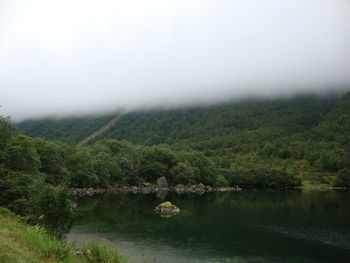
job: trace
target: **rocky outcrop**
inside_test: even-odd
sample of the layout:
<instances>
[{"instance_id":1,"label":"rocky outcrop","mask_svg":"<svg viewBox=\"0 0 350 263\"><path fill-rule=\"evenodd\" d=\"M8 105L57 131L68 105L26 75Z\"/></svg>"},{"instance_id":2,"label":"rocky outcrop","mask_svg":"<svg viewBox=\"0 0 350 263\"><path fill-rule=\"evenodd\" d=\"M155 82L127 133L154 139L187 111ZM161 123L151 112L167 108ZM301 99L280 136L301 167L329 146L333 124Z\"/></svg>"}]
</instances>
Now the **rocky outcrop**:
<instances>
[{"instance_id":1,"label":"rocky outcrop","mask_svg":"<svg viewBox=\"0 0 350 263\"><path fill-rule=\"evenodd\" d=\"M163 191L164 192L175 192L179 194L184 193L193 193L202 194L206 192L213 192L217 191L222 192L234 191L238 191L243 190L239 186L227 187L216 187L206 186L202 184L194 185L184 185L180 184L175 186L169 186L165 187L168 183L161 178L159 184L155 185L148 183L144 183L140 186L120 186L112 187L108 189L96 188L98 189L90 188L73 188L68 191L69 194L75 196L90 196L109 192L122 193L141 193L145 194L156 193Z\"/></svg>"},{"instance_id":2,"label":"rocky outcrop","mask_svg":"<svg viewBox=\"0 0 350 263\"><path fill-rule=\"evenodd\" d=\"M171 203L172 202L167 201L167 202L162 203L155 207L154 211L157 213L162 214L175 214L180 212L180 209Z\"/></svg>"},{"instance_id":3,"label":"rocky outcrop","mask_svg":"<svg viewBox=\"0 0 350 263\"><path fill-rule=\"evenodd\" d=\"M68 194L75 196L93 196L93 195L105 193L109 191L108 189L96 188L73 188L68 190Z\"/></svg>"}]
</instances>

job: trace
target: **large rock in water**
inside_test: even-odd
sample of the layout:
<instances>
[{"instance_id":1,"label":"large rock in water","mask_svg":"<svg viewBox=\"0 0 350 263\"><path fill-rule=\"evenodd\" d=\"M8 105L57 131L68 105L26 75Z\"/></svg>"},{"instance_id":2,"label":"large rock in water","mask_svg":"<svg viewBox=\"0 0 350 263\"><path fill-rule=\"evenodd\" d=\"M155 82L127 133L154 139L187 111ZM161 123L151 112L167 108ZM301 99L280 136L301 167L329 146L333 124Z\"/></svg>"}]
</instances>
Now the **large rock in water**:
<instances>
[{"instance_id":1,"label":"large rock in water","mask_svg":"<svg viewBox=\"0 0 350 263\"><path fill-rule=\"evenodd\" d=\"M167 202L162 203L155 207L154 211L157 213L162 214L175 214L181 211L180 210L180 209L174 205L170 202L167 201Z\"/></svg>"},{"instance_id":2,"label":"large rock in water","mask_svg":"<svg viewBox=\"0 0 350 263\"><path fill-rule=\"evenodd\" d=\"M160 176L157 180L157 186L160 188L164 188L162 189L167 188L168 188L168 184L167 180L163 175L161 178Z\"/></svg>"}]
</instances>

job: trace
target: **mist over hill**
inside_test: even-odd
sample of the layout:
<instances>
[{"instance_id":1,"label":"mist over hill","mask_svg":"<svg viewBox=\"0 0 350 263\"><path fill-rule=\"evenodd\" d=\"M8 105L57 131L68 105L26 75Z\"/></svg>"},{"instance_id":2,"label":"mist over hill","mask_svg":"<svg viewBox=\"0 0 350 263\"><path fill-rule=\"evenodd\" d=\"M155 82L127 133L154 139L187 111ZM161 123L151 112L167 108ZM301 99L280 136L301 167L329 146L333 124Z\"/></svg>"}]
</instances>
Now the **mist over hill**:
<instances>
[{"instance_id":1,"label":"mist over hill","mask_svg":"<svg viewBox=\"0 0 350 263\"><path fill-rule=\"evenodd\" d=\"M67 0L58 1L28 0L10 1L6 0L1 3L5 8L0 8L0 94L1 115L11 116L14 121L51 116L65 117L98 113L103 114L117 110L132 111L162 107L168 109L212 104L253 97L268 98L282 97L311 92L341 91L350 86L350 1L346 0L219 0L147 0L114 1L108 0L94 1L76 0L72 2Z\"/></svg>"}]
</instances>

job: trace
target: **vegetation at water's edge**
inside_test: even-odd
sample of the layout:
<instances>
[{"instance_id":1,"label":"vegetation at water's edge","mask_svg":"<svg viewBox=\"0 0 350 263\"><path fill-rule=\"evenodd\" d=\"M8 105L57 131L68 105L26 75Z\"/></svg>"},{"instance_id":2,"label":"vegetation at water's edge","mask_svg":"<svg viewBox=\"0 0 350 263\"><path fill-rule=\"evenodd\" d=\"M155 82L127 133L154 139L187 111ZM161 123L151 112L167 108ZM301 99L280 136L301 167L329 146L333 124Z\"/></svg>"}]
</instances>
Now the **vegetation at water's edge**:
<instances>
[{"instance_id":1,"label":"vegetation at water's edge","mask_svg":"<svg viewBox=\"0 0 350 263\"><path fill-rule=\"evenodd\" d=\"M249 100L205 107L195 107L186 109L125 113L118 123L94 140L99 143L103 139L127 140L131 143L169 149L173 151L200 151L212 162L220 175L220 183L251 185L264 187L275 184L261 179L255 174L266 174L266 178L271 178L271 174L287 173L296 175L303 180L303 185L330 185L349 186L346 181L337 179L340 174L346 175L350 165L350 92L340 96L332 95L324 96L308 95L285 99L265 100ZM81 128L77 129L72 124L73 119L27 121L17 124L19 128L29 135L64 141L81 141L85 135L80 130L96 130L98 126L95 118L76 118L73 123ZM183 183L187 183L187 178L193 177L193 172L188 167L188 161L181 161L176 170L181 171ZM239 174L244 174L246 178L241 178Z\"/></svg>"},{"instance_id":2,"label":"vegetation at water's edge","mask_svg":"<svg viewBox=\"0 0 350 263\"><path fill-rule=\"evenodd\" d=\"M47 262L54 263L92 263L96 262L103 263L127 263L126 259L119 255L117 250L106 246L100 243L91 242L79 245L79 248L74 244L61 242L46 230L39 226L30 226L24 223L17 217L8 210L0 207L0 262L5 263L43 263Z\"/></svg>"},{"instance_id":3,"label":"vegetation at water's edge","mask_svg":"<svg viewBox=\"0 0 350 263\"><path fill-rule=\"evenodd\" d=\"M200 152L188 149L174 150L167 145L139 146L128 143L110 139L99 141L92 145L84 146L71 145L58 142L49 142L39 138L33 139L22 134L10 124L9 120L5 118L0 118L0 205L11 209L21 215L30 215L29 220L36 221L36 217L44 215L43 223L56 232L62 232L65 228L69 228L69 219L71 215L71 204L66 195L66 189L70 187L108 187L119 184L138 185L144 182L155 182L158 177L165 176L171 184L197 184L202 183L214 186L224 186L232 184L285 187L299 185L300 181L296 172L285 169L256 169L248 172L244 180L235 174L218 168L213 161ZM57 229L57 218L62 218L59 229Z\"/></svg>"}]
</instances>

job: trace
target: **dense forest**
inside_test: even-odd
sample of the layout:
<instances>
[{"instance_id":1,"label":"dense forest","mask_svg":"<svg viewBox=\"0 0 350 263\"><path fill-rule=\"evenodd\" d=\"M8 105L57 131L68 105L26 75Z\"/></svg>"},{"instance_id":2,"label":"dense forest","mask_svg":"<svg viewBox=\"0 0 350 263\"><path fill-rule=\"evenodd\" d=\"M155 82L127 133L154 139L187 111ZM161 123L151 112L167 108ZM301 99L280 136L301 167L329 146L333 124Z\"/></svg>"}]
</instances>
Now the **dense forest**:
<instances>
[{"instance_id":1,"label":"dense forest","mask_svg":"<svg viewBox=\"0 0 350 263\"><path fill-rule=\"evenodd\" d=\"M250 169L243 178L241 174L229 173L219 167L201 152L188 149L173 149L167 145L142 146L112 139L104 139L87 146L82 146L54 141L49 141L39 138L32 138L22 134L13 126L8 118L0 117L0 206L8 208L23 216L28 216L28 220L36 222L41 215L45 215L42 222L52 230L60 233L69 228L70 219L72 215L72 209L70 199L67 195L67 188L96 187L108 188L123 185L141 185L146 182L155 183L158 178L164 176L171 185L182 184L203 184L213 186L243 185L261 187L281 187L296 186L300 184L300 178L294 173L285 169Z\"/></svg>"},{"instance_id":2,"label":"dense forest","mask_svg":"<svg viewBox=\"0 0 350 263\"><path fill-rule=\"evenodd\" d=\"M350 92L342 95L329 94L321 96L313 95L296 96L291 98L277 99L253 99L210 106L171 110L159 110L127 113L112 127L93 140L91 144L107 139L115 139L120 142L124 140L137 145L143 145L155 147L162 147L166 144L169 151L198 151L203 153L219 172L221 181L230 184L256 185L258 174L273 170L282 171L296 175L303 180L304 185L324 184L329 185L348 185L347 179L342 180L336 177L340 174L345 175L349 173L350 147ZM30 136L72 143L81 141L88 135L87 131L94 131L113 118L113 115L101 117L32 120L28 120L17 124L20 130Z\"/></svg>"}]
</instances>

